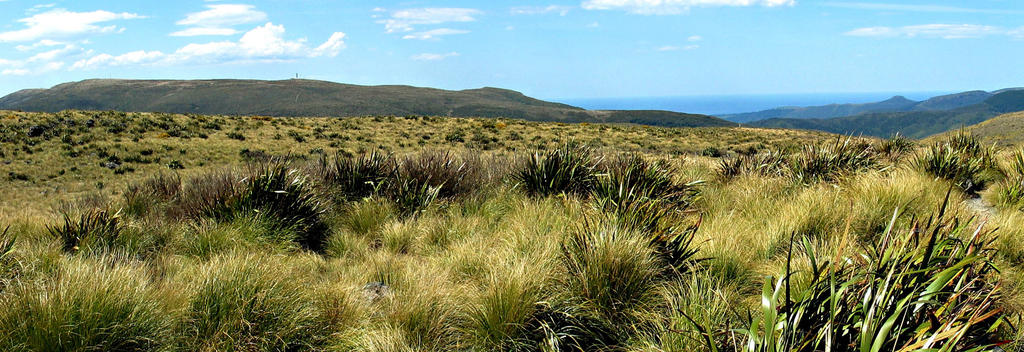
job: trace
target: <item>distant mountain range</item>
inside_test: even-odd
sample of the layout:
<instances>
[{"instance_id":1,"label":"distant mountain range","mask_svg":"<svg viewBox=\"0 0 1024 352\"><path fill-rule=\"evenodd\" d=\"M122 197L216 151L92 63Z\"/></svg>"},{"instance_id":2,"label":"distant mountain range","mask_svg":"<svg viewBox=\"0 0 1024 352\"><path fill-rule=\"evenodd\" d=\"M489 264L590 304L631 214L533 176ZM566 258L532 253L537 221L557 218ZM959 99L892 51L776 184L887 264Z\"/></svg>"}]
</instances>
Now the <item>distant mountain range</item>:
<instances>
[{"instance_id":1,"label":"distant mountain range","mask_svg":"<svg viewBox=\"0 0 1024 352\"><path fill-rule=\"evenodd\" d=\"M1007 91L1024 89L1024 88L1011 88L992 92L980 91L970 91L953 94L938 96L922 101L914 101L901 96L895 96L887 100L879 102L859 104L832 104L820 106L800 107L782 107L755 112L721 115L717 116L730 121L744 123L768 119L779 118L806 119L813 118L822 119L851 116L868 113L905 112L924 111L944 111L956 109L978 104L995 95Z\"/></svg>"},{"instance_id":2,"label":"distant mountain range","mask_svg":"<svg viewBox=\"0 0 1024 352\"><path fill-rule=\"evenodd\" d=\"M818 130L841 134L864 135L882 137L887 137L897 134L913 138L922 138L961 127L977 124L1002 114L1020 111L1024 111L1024 89L1008 89L989 93L991 95L976 104L962 105L984 95L974 92L970 92L934 98L915 104L912 111L884 112L870 112L849 116L829 118L773 118L750 122L748 126ZM926 110L921 106L926 103L932 107L957 107L944 110Z\"/></svg>"},{"instance_id":3,"label":"distant mountain range","mask_svg":"<svg viewBox=\"0 0 1024 352\"><path fill-rule=\"evenodd\" d=\"M415 115L466 117L501 117L540 121L614 123L629 123L673 127L734 126L738 125L712 116L653 110L587 110L573 106L534 99L515 91L495 88L484 88L456 91L406 86L361 86L322 81L297 79L276 81L250 80L122 80L98 79L61 84L48 89L26 89L0 98L0 109L49 112L71 109L86 110L114 110L130 112L155 112L293 117L306 116L330 116L334 117L380 115L406 116Z\"/></svg>"}]
</instances>

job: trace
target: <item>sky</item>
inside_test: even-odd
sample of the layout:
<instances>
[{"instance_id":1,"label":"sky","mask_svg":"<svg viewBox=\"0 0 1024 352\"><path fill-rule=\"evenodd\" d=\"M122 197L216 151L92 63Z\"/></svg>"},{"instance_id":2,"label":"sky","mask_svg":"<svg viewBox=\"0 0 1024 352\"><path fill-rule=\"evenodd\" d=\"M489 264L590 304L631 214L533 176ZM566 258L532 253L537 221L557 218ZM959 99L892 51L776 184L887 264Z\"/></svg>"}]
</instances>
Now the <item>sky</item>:
<instances>
[{"instance_id":1,"label":"sky","mask_svg":"<svg viewBox=\"0 0 1024 352\"><path fill-rule=\"evenodd\" d=\"M577 98L774 94L845 92L898 92L988 90L1024 85L1024 0L944 1L940 0L844 1L792 0L584 0L396 1L382 0L122 1L102 0L48 1L0 0L0 96L25 88L47 88L60 83L95 78L168 79L242 78L247 79L286 79L296 77L365 85L398 84L464 90L487 86L514 89L539 98Z\"/></svg>"}]
</instances>

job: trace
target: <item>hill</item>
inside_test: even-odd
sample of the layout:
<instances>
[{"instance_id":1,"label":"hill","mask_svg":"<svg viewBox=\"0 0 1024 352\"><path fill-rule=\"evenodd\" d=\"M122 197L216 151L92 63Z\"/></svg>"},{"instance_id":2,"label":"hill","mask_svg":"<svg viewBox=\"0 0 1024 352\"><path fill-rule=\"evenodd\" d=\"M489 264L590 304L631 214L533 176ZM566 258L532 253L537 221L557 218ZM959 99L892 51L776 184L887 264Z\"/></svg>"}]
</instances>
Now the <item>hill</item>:
<instances>
[{"instance_id":1,"label":"hill","mask_svg":"<svg viewBox=\"0 0 1024 352\"><path fill-rule=\"evenodd\" d=\"M729 126L735 124L710 116L661 111L590 111L568 105L538 100L514 91L495 88L485 88L456 91L395 85L381 86L362 86L322 81L297 79L276 81L246 80L123 80L98 79L61 84L49 89L33 89L16 92L0 99L0 109L42 112L54 112L71 109L234 115L257 115L281 117L320 116L343 117L377 115L405 116L502 117L535 121L633 123L672 127Z\"/></svg>"},{"instance_id":2,"label":"hill","mask_svg":"<svg viewBox=\"0 0 1024 352\"><path fill-rule=\"evenodd\" d=\"M946 111L920 111L877 113L869 113L852 116L824 119L770 119L752 122L750 126L818 130L843 134L860 134L881 137L887 137L898 133L911 138L922 138L961 127L977 124L1002 114L1024 110L1024 90L1009 90L992 96L981 103Z\"/></svg>"},{"instance_id":3,"label":"hill","mask_svg":"<svg viewBox=\"0 0 1024 352\"><path fill-rule=\"evenodd\" d=\"M1011 113L1001 115L985 121L978 124L966 127L966 129L983 141L986 144L995 144L1003 147L1024 145L1024 111ZM940 139L945 137L945 135L953 132L948 132L929 137L929 139Z\"/></svg>"},{"instance_id":4,"label":"hill","mask_svg":"<svg viewBox=\"0 0 1024 352\"><path fill-rule=\"evenodd\" d=\"M999 93L1019 88L1010 88L994 92L978 91L970 91L933 97L923 101L914 101L901 96L895 96L887 100L879 102L859 104L832 104L820 106L802 107L781 107L762 111L736 114L720 115L719 117L734 122L745 123L774 118L817 118L821 119L850 116L868 113L924 111L939 111L952 110L978 104Z\"/></svg>"}]
</instances>

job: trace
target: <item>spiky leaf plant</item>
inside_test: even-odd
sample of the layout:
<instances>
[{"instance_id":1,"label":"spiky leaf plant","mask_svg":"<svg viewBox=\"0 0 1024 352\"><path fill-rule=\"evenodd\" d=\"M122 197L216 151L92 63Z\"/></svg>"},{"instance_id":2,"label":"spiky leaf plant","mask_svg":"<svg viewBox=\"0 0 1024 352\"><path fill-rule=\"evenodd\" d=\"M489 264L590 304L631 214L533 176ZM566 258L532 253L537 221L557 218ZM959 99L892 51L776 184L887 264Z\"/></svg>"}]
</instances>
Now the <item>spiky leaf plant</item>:
<instances>
[{"instance_id":1,"label":"spiky leaf plant","mask_svg":"<svg viewBox=\"0 0 1024 352\"><path fill-rule=\"evenodd\" d=\"M995 171L995 165L992 155L992 149L983 146L977 138L964 130L960 130L943 141L938 142L933 145L922 155L915 160L915 165L922 170L936 177L950 181L969 194L975 194L986 186L993 178L991 173Z\"/></svg>"},{"instance_id":2,"label":"spiky leaf plant","mask_svg":"<svg viewBox=\"0 0 1024 352\"><path fill-rule=\"evenodd\" d=\"M354 157L336 154L333 159L321 157L315 165L312 172L321 183L328 188L329 192L339 201L356 201L377 194L397 172L397 163L391 155L373 151L373 152Z\"/></svg>"},{"instance_id":3,"label":"spiky leaf plant","mask_svg":"<svg viewBox=\"0 0 1024 352\"><path fill-rule=\"evenodd\" d=\"M818 255L810 241L804 241L803 248L810 263L809 285L794 290L792 280L795 274L789 267L779 277L766 282L762 292L760 313L749 318L749 327L739 331L746 336L745 351L859 351L863 352L932 350L937 351L978 351L990 348L993 341L992 331L1002 320L999 305L1001 290L993 260L992 236L980 226L946 217L944 204L935 217L924 221L915 221L912 227L902 232L895 228L896 214L879 241L855 255L828 261Z\"/></svg>"},{"instance_id":4,"label":"spiky leaf plant","mask_svg":"<svg viewBox=\"0 0 1024 352\"><path fill-rule=\"evenodd\" d=\"M790 168L791 174L797 181L806 183L818 181L834 181L840 176L866 168L874 164L873 154L869 144L857 141L850 137L837 139L834 143L806 146L790 160Z\"/></svg>"},{"instance_id":5,"label":"spiky leaf plant","mask_svg":"<svg viewBox=\"0 0 1024 352\"><path fill-rule=\"evenodd\" d=\"M70 253L76 253L86 245L90 247L99 249L112 247L121 233L123 227L119 225L120 214L112 214L105 210L98 210L94 209L85 212L76 219L67 214L63 214L63 224L47 226L47 231L50 236L60 241L64 251Z\"/></svg>"},{"instance_id":6,"label":"spiky leaf plant","mask_svg":"<svg viewBox=\"0 0 1024 352\"><path fill-rule=\"evenodd\" d=\"M559 148L545 153L534 153L513 173L513 177L530 196L546 196L560 194L570 194L583 195L591 190L596 180L595 159L590 148L579 144L567 143Z\"/></svg>"}]
</instances>

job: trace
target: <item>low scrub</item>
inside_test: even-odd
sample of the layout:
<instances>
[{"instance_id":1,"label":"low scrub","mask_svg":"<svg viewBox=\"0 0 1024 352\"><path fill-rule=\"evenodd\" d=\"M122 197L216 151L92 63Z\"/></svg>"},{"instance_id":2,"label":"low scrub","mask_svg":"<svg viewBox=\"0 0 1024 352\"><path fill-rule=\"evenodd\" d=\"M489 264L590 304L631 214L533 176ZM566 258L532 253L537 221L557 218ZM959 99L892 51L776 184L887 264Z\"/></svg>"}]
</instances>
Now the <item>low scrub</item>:
<instances>
[{"instance_id":1,"label":"low scrub","mask_svg":"<svg viewBox=\"0 0 1024 352\"><path fill-rule=\"evenodd\" d=\"M781 151L773 150L768 150L760 153L746 155L742 154L731 158L726 158L721 160L719 166L719 175L728 180L743 175L770 176L784 176L788 171L786 156Z\"/></svg>"},{"instance_id":2,"label":"low scrub","mask_svg":"<svg viewBox=\"0 0 1024 352\"><path fill-rule=\"evenodd\" d=\"M47 230L50 236L60 241L63 251L70 253L76 253L85 247L94 250L108 249L113 247L121 234L123 229L119 222L121 217L117 214L112 214L105 210L92 209L73 219L69 214L63 214L63 224L48 226Z\"/></svg>"},{"instance_id":3,"label":"low scrub","mask_svg":"<svg viewBox=\"0 0 1024 352\"><path fill-rule=\"evenodd\" d=\"M991 148L984 147L978 139L962 130L950 136L944 141L937 142L915 160L915 164L918 168L931 175L951 182L969 194L975 194L982 189L994 178L992 174L995 170Z\"/></svg>"},{"instance_id":4,"label":"low scrub","mask_svg":"<svg viewBox=\"0 0 1024 352\"><path fill-rule=\"evenodd\" d=\"M546 196L560 194L567 194L584 195L592 189L596 180L596 161L592 151L589 147L570 143L545 153L534 153L513 172L513 177L527 194L534 196Z\"/></svg>"},{"instance_id":5,"label":"low scrub","mask_svg":"<svg viewBox=\"0 0 1024 352\"><path fill-rule=\"evenodd\" d=\"M819 255L810 241L803 242L803 250L810 267L806 286L791 282L797 274L789 268L776 279L767 281L763 287L761 312L751 319L748 328L740 331L746 338L743 351L804 351L837 350L875 351L886 350L981 350L992 347L994 330L1001 324L999 302L1001 295L990 234L977 226L944 217L941 209L935 218L917 223L905 232L894 229L895 216L879 241L856 255L830 260Z\"/></svg>"},{"instance_id":6,"label":"low scrub","mask_svg":"<svg viewBox=\"0 0 1024 352\"><path fill-rule=\"evenodd\" d=\"M866 143L855 141L851 138L838 139L833 143L805 147L789 161L790 173L797 181L806 183L818 181L833 181L844 175L868 168L875 163L870 145Z\"/></svg>"},{"instance_id":7,"label":"low scrub","mask_svg":"<svg viewBox=\"0 0 1024 352\"><path fill-rule=\"evenodd\" d=\"M369 197L378 193L397 172L397 164L393 156L374 151L369 154L364 154L358 157L346 156L339 153L332 159L322 156L314 166L311 173L328 189L328 193L335 199L346 201L354 201Z\"/></svg>"}]
</instances>

